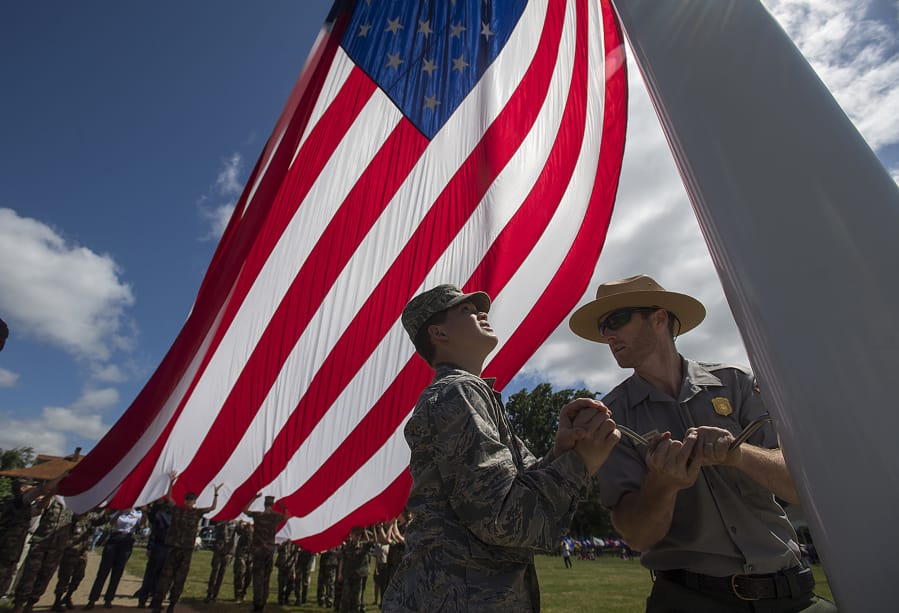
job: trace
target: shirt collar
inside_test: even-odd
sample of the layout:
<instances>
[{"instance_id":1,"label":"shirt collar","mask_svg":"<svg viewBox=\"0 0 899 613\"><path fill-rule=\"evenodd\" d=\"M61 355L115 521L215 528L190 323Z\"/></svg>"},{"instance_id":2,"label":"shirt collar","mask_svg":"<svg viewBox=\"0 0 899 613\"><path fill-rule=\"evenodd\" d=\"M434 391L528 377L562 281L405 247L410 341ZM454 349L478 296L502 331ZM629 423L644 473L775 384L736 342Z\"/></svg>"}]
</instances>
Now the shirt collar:
<instances>
[{"instance_id":1,"label":"shirt collar","mask_svg":"<svg viewBox=\"0 0 899 613\"><path fill-rule=\"evenodd\" d=\"M681 400L687 400L700 391L701 387L706 386L719 387L723 385L721 380L699 363L681 356L683 377L681 388ZM627 390L627 395L630 400L630 406L636 406L650 396L654 400L671 400L668 395L656 389L638 374L634 373L625 383Z\"/></svg>"},{"instance_id":2,"label":"shirt collar","mask_svg":"<svg viewBox=\"0 0 899 613\"><path fill-rule=\"evenodd\" d=\"M454 373L463 373L471 375L472 374L452 363L440 363L435 366L435 374L434 381ZM493 389L496 379L495 377L486 378L480 377L491 389Z\"/></svg>"}]
</instances>

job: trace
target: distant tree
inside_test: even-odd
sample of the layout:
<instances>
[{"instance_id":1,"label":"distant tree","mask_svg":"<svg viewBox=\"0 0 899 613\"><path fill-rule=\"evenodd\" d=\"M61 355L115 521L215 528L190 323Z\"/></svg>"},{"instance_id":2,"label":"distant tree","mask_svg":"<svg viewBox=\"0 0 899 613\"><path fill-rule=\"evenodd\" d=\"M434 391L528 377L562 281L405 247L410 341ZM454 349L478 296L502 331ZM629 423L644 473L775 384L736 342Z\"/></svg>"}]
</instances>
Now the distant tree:
<instances>
[{"instance_id":1,"label":"distant tree","mask_svg":"<svg viewBox=\"0 0 899 613\"><path fill-rule=\"evenodd\" d=\"M563 406L576 398L597 398L596 393L586 389L573 390L565 389L554 391L549 383L540 383L530 391L523 389L509 396L505 402L510 421L517 435L537 457L542 457L549 453L553 446L555 433L558 426L559 411ZM599 499L598 480L594 477L579 503L571 525L571 534L577 536L597 536L618 535L612 526L608 511L602 507Z\"/></svg>"},{"instance_id":2,"label":"distant tree","mask_svg":"<svg viewBox=\"0 0 899 613\"><path fill-rule=\"evenodd\" d=\"M28 446L9 449L0 449L0 470L8 470L28 467L34 462L35 456L33 448ZM5 499L10 493L10 479L6 477L0 477L0 500Z\"/></svg>"}]
</instances>

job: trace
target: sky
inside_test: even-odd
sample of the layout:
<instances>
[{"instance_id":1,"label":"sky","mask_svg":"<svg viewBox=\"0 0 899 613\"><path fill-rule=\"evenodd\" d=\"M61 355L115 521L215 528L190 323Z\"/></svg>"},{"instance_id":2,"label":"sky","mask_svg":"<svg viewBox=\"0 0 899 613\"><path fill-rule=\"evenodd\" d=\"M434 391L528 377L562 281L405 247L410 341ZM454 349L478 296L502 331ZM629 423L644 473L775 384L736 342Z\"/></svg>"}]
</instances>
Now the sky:
<instances>
[{"instance_id":1,"label":"sky","mask_svg":"<svg viewBox=\"0 0 899 613\"><path fill-rule=\"evenodd\" d=\"M40 453L61 454L90 449L126 409L158 365L183 325L229 213L281 110L331 4L330 0L268 0L264 3L222 0L66 3L12 0L0 4L0 312L12 335L0 355L0 449L28 445ZM650 274L665 287L698 297L709 311L705 323L678 340L679 351L691 358L745 364L749 361L685 191L636 67L629 63L629 122L622 177L608 238L582 305L592 298L599 283L641 273ZM899 183L899 3L895 0L764 0L892 175ZM557 387L584 387L604 393L625 376L603 346L580 341L563 322L505 390L511 392L545 381Z\"/></svg>"}]
</instances>

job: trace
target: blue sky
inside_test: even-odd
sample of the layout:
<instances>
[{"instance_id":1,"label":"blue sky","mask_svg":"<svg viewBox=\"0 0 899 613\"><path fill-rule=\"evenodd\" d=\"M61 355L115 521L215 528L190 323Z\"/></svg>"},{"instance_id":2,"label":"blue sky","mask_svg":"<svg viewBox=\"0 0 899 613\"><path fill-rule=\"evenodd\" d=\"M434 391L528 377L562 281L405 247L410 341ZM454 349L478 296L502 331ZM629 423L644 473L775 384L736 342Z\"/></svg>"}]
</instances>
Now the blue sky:
<instances>
[{"instance_id":1,"label":"blue sky","mask_svg":"<svg viewBox=\"0 0 899 613\"><path fill-rule=\"evenodd\" d=\"M29 2L21 0L0 5L0 315L11 327L11 337L0 356L0 449L25 444L50 454L90 448L125 409L158 364L184 322L227 215L276 120L330 5L330 0L239 2L232 0L132 2ZM605 280L645 271L702 299L711 312L702 332L683 339L683 353L746 363L745 353L664 140L633 66L628 145L616 212L596 279ZM894 177L899 177L899 4L889 0L770 0L765 2L815 67ZM509 390L548 380L559 386L587 385L602 391L622 376L613 363L560 330L541 348ZM653 247L638 254L624 247L636 235L654 237ZM677 271L656 264L660 261L678 261Z\"/></svg>"}]
</instances>

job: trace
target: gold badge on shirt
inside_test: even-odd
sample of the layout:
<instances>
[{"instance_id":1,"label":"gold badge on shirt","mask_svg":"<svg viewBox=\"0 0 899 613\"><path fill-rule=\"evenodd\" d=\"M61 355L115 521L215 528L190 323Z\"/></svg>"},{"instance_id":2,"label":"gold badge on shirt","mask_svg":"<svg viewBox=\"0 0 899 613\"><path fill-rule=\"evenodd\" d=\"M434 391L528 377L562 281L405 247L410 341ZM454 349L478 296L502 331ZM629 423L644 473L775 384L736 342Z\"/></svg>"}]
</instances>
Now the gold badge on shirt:
<instances>
[{"instance_id":1,"label":"gold badge on shirt","mask_svg":"<svg viewBox=\"0 0 899 613\"><path fill-rule=\"evenodd\" d=\"M728 398L724 397L717 397L712 399L713 406L716 413L722 416L727 416L732 415L733 409Z\"/></svg>"}]
</instances>

